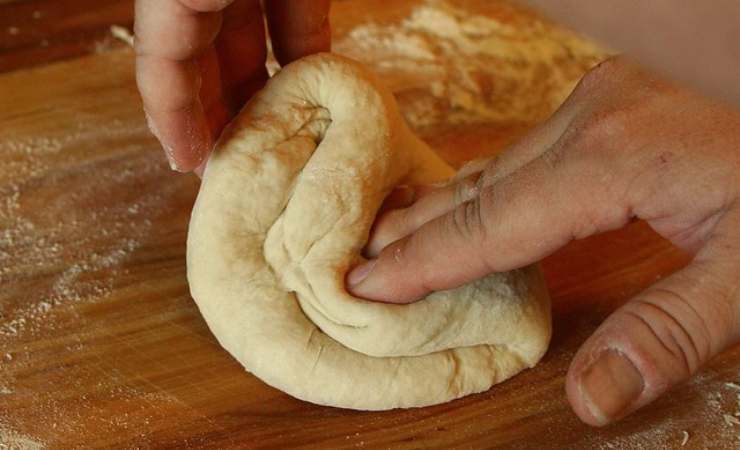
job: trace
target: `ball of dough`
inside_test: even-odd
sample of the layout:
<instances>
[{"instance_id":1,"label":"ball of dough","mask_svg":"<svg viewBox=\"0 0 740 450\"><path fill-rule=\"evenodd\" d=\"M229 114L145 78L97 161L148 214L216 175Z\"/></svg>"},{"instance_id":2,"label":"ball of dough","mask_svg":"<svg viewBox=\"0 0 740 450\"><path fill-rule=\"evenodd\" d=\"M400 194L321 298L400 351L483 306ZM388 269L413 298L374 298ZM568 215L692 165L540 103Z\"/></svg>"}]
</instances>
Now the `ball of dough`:
<instances>
[{"instance_id":1,"label":"ball of dough","mask_svg":"<svg viewBox=\"0 0 740 450\"><path fill-rule=\"evenodd\" d=\"M366 411L432 405L485 390L524 369L535 365L546 351L551 332L549 298L539 269L535 266L493 275L455 289L435 293L412 305L383 304L355 298L344 289L345 272L363 260L360 254L384 197L398 184L432 182L448 178L455 172L407 128L390 93L358 63L332 54L319 54L290 64L268 82L226 129L207 166L190 223L187 248L188 277L192 295L216 338L245 368L269 384L305 401Z\"/></svg>"}]
</instances>

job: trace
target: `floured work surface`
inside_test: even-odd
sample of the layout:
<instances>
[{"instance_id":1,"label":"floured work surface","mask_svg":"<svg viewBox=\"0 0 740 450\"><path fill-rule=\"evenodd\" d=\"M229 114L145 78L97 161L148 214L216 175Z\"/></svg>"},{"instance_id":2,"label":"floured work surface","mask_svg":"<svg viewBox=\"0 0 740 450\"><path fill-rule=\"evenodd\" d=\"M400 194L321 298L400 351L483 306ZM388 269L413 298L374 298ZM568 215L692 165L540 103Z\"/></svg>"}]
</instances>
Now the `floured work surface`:
<instances>
[{"instance_id":1,"label":"floured work surface","mask_svg":"<svg viewBox=\"0 0 740 450\"><path fill-rule=\"evenodd\" d=\"M0 334L0 443L23 448L117 447L242 448L305 446L408 448L433 447L498 448L678 448L688 432L687 448L733 448L738 429L731 419L738 408L740 350L725 351L695 379L624 422L601 430L580 425L564 400L563 377L576 348L609 312L652 282L686 263L684 258L639 222L624 230L572 244L543 263L553 302L553 341L540 365L487 392L435 407L377 413L361 413L316 406L293 399L250 376L216 343L190 298L185 277L185 239L189 213L198 187L195 179L170 173L153 139L147 133L133 81L133 54L126 49L93 55L53 66L0 75ZM567 48L545 63L516 48L523 45L538 47L563 34L496 2L423 3L345 0L333 5L336 49L377 66L396 91L400 106L412 126L454 166L474 155L495 151L548 114L533 100L559 97L598 56L589 56L580 48ZM454 50L452 39L419 27L418 11L457 21L477 36L474 26L501 26L501 48L511 56L497 60L505 75L498 85L493 71L455 72L445 60ZM436 79L445 88L487 92L503 104L518 102L525 114L509 119L491 114L476 120L479 103L449 102L442 92L432 91ZM432 49L433 59L418 60L419 78L414 77L407 50L394 48L386 36L413 37ZM420 98L432 105L427 117L414 102ZM453 74L470 74L471 85L457 80Z\"/></svg>"}]
</instances>

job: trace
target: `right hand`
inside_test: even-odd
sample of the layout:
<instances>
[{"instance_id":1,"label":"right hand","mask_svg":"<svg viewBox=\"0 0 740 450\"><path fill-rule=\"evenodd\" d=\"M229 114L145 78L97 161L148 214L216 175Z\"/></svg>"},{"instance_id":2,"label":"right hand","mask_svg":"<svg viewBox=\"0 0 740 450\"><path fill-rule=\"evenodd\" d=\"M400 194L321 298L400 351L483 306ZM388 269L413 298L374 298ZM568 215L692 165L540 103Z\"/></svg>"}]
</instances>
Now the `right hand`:
<instances>
[{"instance_id":1,"label":"right hand","mask_svg":"<svg viewBox=\"0 0 740 450\"><path fill-rule=\"evenodd\" d=\"M266 41L263 15L259 0L136 0L136 70L137 82L150 129L162 145L172 170L186 172L201 168L222 129L254 93L264 85L268 77L265 66L266 54ZM330 0L265 0L265 14L270 30L273 49L279 63L283 65L310 54L330 50L330 31L328 17Z\"/></svg>"},{"instance_id":2,"label":"right hand","mask_svg":"<svg viewBox=\"0 0 740 450\"><path fill-rule=\"evenodd\" d=\"M579 349L570 367L566 383L568 399L581 420L593 425L604 425L639 409L688 377L720 351L740 342L740 123L740 113L681 88L664 83L620 58L607 61L588 73L558 112L494 160L467 166L449 186L418 192L414 202L406 191L404 208L387 211L378 217L366 251L371 260L353 270L347 277L347 289L357 297L393 303L409 303L432 291L448 289L492 273L518 268L547 256L570 241L617 228L636 218L646 220L655 231L695 257L690 265L652 285L614 312Z\"/></svg>"}]
</instances>

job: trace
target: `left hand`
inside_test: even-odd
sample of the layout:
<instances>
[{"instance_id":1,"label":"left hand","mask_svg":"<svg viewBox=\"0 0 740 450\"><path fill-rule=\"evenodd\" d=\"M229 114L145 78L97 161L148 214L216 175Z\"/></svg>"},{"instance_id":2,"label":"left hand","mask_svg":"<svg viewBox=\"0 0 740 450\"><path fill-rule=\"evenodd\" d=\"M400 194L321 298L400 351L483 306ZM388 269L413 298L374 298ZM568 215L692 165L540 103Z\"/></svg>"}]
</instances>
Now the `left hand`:
<instances>
[{"instance_id":1,"label":"left hand","mask_svg":"<svg viewBox=\"0 0 740 450\"><path fill-rule=\"evenodd\" d=\"M737 342L740 335L740 113L655 79L621 59L612 59L589 72L555 115L496 159L464 168L453 183L441 189L428 190L405 208L385 212L378 218L366 251L373 259L348 274L348 289L358 297L393 303L410 303L433 291L455 287L494 272L511 270L538 261L571 241L621 227L635 218L645 219L660 235L694 255L691 265L650 287L612 314L582 346L570 366L566 386L569 402L582 420L593 425L605 425L643 406L689 376L721 350Z\"/></svg>"},{"instance_id":2,"label":"left hand","mask_svg":"<svg viewBox=\"0 0 740 450\"><path fill-rule=\"evenodd\" d=\"M150 129L160 142L172 169L183 172L201 169L223 128L257 90L261 89L268 77L265 65L267 52L264 22L266 17L276 58L282 66L309 54L330 50L329 0L267 0L264 14L259 0L136 0L135 42L137 82Z\"/></svg>"}]
</instances>

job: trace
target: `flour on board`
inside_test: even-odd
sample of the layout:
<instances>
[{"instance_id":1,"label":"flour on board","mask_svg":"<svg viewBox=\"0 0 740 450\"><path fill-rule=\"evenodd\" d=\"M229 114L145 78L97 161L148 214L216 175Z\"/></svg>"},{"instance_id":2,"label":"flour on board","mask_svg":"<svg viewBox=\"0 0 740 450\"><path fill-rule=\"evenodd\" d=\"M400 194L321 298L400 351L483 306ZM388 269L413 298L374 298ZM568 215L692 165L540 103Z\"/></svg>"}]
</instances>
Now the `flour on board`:
<instances>
[{"instance_id":1,"label":"flour on board","mask_svg":"<svg viewBox=\"0 0 740 450\"><path fill-rule=\"evenodd\" d=\"M448 1L430 0L415 9L409 17L399 23L386 24L368 23L358 26L332 46L336 51L368 63L384 76L395 92L414 91L413 99L401 99L404 114L414 127L430 126L440 122L463 123L486 121L513 121L534 122L544 119L563 101L586 70L605 58L607 52L574 34L533 18L512 24L464 10Z\"/></svg>"}]
</instances>

